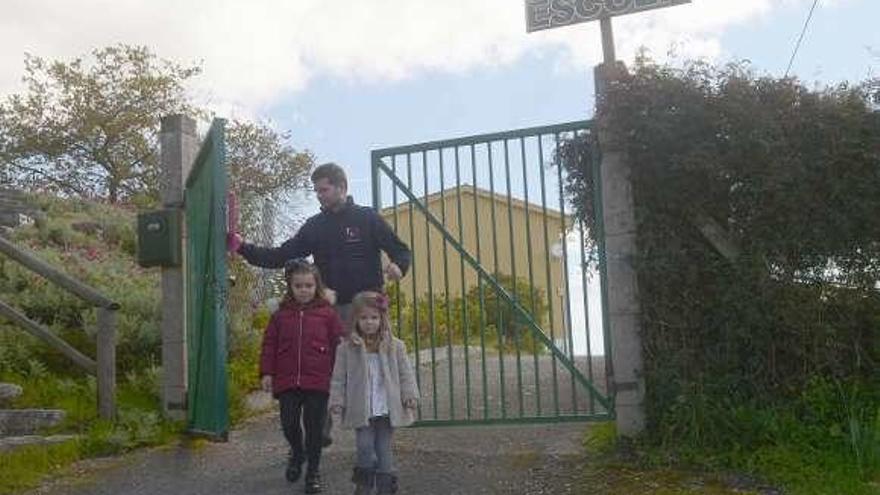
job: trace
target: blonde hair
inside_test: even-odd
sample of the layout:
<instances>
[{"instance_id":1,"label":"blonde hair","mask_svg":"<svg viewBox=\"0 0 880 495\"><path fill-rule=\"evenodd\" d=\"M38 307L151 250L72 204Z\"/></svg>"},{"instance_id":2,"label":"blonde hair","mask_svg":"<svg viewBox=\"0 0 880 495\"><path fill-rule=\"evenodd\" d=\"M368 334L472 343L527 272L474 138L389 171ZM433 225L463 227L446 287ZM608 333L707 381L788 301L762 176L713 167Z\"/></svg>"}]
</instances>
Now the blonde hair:
<instances>
[{"instance_id":1,"label":"blonde hair","mask_svg":"<svg viewBox=\"0 0 880 495\"><path fill-rule=\"evenodd\" d=\"M392 337L390 320L388 314L388 297L383 293L372 291L362 291L353 297L349 324L353 334L363 339L364 337L357 323L360 314L365 308L369 308L377 310L381 317L379 333L379 345L380 349L386 350L390 349L390 342Z\"/></svg>"}]
</instances>

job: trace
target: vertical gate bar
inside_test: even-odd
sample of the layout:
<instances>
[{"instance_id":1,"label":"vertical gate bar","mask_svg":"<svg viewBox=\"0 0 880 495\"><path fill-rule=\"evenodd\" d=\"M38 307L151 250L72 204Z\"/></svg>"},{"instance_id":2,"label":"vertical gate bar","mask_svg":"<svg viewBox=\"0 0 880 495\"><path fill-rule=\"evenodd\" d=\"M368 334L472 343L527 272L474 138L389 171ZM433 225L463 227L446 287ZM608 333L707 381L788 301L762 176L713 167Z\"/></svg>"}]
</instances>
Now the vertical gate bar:
<instances>
[{"instance_id":1,"label":"vertical gate bar","mask_svg":"<svg viewBox=\"0 0 880 495\"><path fill-rule=\"evenodd\" d=\"M541 185L541 202L544 244L544 250L546 273L548 309L550 333L550 341L555 344L555 324L553 300L553 285L551 271L551 263L549 243L549 233L547 221L548 216L546 192L546 180L544 168L543 143L543 137L540 133L538 136L539 174ZM551 349L551 359L553 383L553 392L555 415L560 416L559 395L558 378L556 356Z\"/></svg>"},{"instance_id":2,"label":"vertical gate bar","mask_svg":"<svg viewBox=\"0 0 880 495\"><path fill-rule=\"evenodd\" d=\"M525 211L526 220L525 224L526 232L527 260L528 267L529 295L530 310L533 318L538 319L536 312L535 289L533 271L533 256L531 230L530 226L531 206L529 199L529 187L527 169L526 165L527 159L525 148L525 138L520 136L521 166L522 164ZM535 382L536 406L536 415L541 416L541 405L540 384L539 363L537 353L537 339L532 335L532 352L534 368Z\"/></svg>"},{"instance_id":3,"label":"vertical gate bar","mask_svg":"<svg viewBox=\"0 0 880 495\"><path fill-rule=\"evenodd\" d=\"M447 359L449 390L450 419L455 420L454 397L454 372L453 374L454 363L452 353L452 336L454 328L452 324L449 290L448 244L445 237L443 237L443 256L445 309L447 342ZM446 215L445 192L445 166L443 148L438 149L439 155L440 181L441 221L446 230L449 231Z\"/></svg>"},{"instance_id":4,"label":"vertical gate bar","mask_svg":"<svg viewBox=\"0 0 880 495\"><path fill-rule=\"evenodd\" d=\"M402 284L400 280L395 282L397 290L396 291L396 336L402 336L402 315L401 296ZM396 185L392 182L391 186L392 188L393 216L393 224L395 235L399 236L399 226L398 197ZM397 155L392 155L392 171L395 176L397 176Z\"/></svg>"},{"instance_id":5,"label":"vertical gate bar","mask_svg":"<svg viewBox=\"0 0 880 495\"><path fill-rule=\"evenodd\" d=\"M433 419L438 419L436 360L435 347L436 349L435 334L435 320L433 290L433 274L431 256L430 223L426 215L425 219L426 237L428 305L430 337L431 351L431 361L433 404ZM428 160L427 150L422 150L422 160L424 179L425 206L430 209L429 196L429 183L427 162Z\"/></svg>"},{"instance_id":6,"label":"vertical gate bar","mask_svg":"<svg viewBox=\"0 0 880 495\"><path fill-rule=\"evenodd\" d=\"M419 313L417 293L417 264L415 244L414 219L414 209L412 201L408 201L408 206L411 255L412 256L410 270L412 282L412 319L414 350L415 364L415 375L418 388L421 390L420 369L420 330ZM411 153L407 153L406 166L407 164L407 186L412 192L413 188ZM418 401L417 412L418 419L422 420L422 410L421 401Z\"/></svg>"},{"instance_id":7,"label":"vertical gate bar","mask_svg":"<svg viewBox=\"0 0 880 495\"><path fill-rule=\"evenodd\" d=\"M467 292L465 280L465 272L464 257L459 253L460 264L461 300L461 310L464 353L465 375L465 387L466 419L471 420L471 390L470 375L469 352L469 319L467 301ZM459 240L463 246L466 246L464 235L461 196L461 181L459 148L457 145L454 149L456 186L457 215Z\"/></svg>"},{"instance_id":8,"label":"vertical gate bar","mask_svg":"<svg viewBox=\"0 0 880 495\"><path fill-rule=\"evenodd\" d=\"M585 253L586 251L585 232L583 220L579 220L581 276L583 303L585 322L585 331L587 358L587 376L590 382L594 381L590 328L587 283L587 274L588 264ZM593 394L589 394L589 410L590 414L595 414L595 399Z\"/></svg>"},{"instance_id":9,"label":"vertical gate bar","mask_svg":"<svg viewBox=\"0 0 880 495\"><path fill-rule=\"evenodd\" d=\"M500 295L496 288L495 293L495 324L498 343L499 371L500 387L501 411L502 418L507 418L506 409L505 370L504 365L504 343L502 325L503 325L500 299ZM490 207L492 228L493 250L494 277L497 281L500 278L498 254L497 229L497 224L495 208L494 167L491 142L487 142L488 161L489 167L490 197Z\"/></svg>"},{"instance_id":10,"label":"vertical gate bar","mask_svg":"<svg viewBox=\"0 0 880 495\"><path fill-rule=\"evenodd\" d=\"M374 151L371 154L371 175L373 188L372 189L372 195L373 207L376 211L380 211L381 207L381 192L380 185L381 181L380 170L377 163L381 158L378 153Z\"/></svg>"},{"instance_id":11,"label":"vertical gate bar","mask_svg":"<svg viewBox=\"0 0 880 495\"><path fill-rule=\"evenodd\" d=\"M477 279L479 310L479 323L481 351L482 390L483 400L483 418L488 419L489 408L488 405L488 379L486 367L486 352L485 331L486 325L483 284L482 276L478 271ZM477 181L476 153L474 144L470 144L471 160L473 183L473 195L476 249L476 259L478 264L482 264L481 255L481 234L479 218L479 209Z\"/></svg>"},{"instance_id":12,"label":"vertical gate bar","mask_svg":"<svg viewBox=\"0 0 880 495\"><path fill-rule=\"evenodd\" d=\"M563 277L565 290L564 305L564 311L565 325L568 341L569 358L576 367L574 356L571 312L570 295L570 285L567 254L567 220L565 210L565 200L563 187L562 166L558 158L560 142L560 135L557 131L555 134L555 151L556 149L554 164L557 169L558 191L560 212L562 219L562 245L563 267ZM578 413L577 394L577 389L574 374L570 373L571 383L573 413Z\"/></svg>"},{"instance_id":13,"label":"vertical gate bar","mask_svg":"<svg viewBox=\"0 0 880 495\"><path fill-rule=\"evenodd\" d=\"M517 284L516 255L513 216L511 179L509 149L509 141L505 138L504 145L505 177L506 181L509 236L511 272L512 278L512 293L514 300L518 301ZM519 414L522 419L524 415L523 393L522 376L520 335L515 323L517 319L512 305L508 305L511 317L510 325L514 332L514 338L516 354L517 379Z\"/></svg>"}]
</instances>

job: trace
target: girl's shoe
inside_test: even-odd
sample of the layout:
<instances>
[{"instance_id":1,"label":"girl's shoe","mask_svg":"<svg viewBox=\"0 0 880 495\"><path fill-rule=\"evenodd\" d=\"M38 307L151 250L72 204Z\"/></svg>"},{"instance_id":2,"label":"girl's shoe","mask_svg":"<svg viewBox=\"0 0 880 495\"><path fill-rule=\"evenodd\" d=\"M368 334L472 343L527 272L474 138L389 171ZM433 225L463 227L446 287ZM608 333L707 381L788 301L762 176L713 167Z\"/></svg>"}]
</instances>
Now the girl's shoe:
<instances>
[{"instance_id":1,"label":"girl's shoe","mask_svg":"<svg viewBox=\"0 0 880 495\"><path fill-rule=\"evenodd\" d=\"M305 480L305 494L312 494L321 493L323 490L320 473L315 472L307 472Z\"/></svg>"},{"instance_id":2,"label":"girl's shoe","mask_svg":"<svg viewBox=\"0 0 880 495\"><path fill-rule=\"evenodd\" d=\"M398 492L398 480L397 476L387 473L375 473L375 481L377 489L377 495L392 495Z\"/></svg>"},{"instance_id":3,"label":"girl's shoe","mask_svg":"<svg viewBox=\"0 0 880 495\"><path fill-rule=\"evenodd\" d=\"M354 493L354 495L371 495L375 480L375 469L355 467L353 472L352 481L356 486Z\"/></svg>"},{"instance_id":4,"label":"girl's shoe","mask_svg":"<svg viewBox=\"0 0 880 495\"><path fill-rule=\"evenodd\" d=\"M298 481L302 474L302 467L303 461L295 458L291 456L288 459L288 463L285 472L285 476L288 482L292 483Z\"/></svg>"}]
</instances>

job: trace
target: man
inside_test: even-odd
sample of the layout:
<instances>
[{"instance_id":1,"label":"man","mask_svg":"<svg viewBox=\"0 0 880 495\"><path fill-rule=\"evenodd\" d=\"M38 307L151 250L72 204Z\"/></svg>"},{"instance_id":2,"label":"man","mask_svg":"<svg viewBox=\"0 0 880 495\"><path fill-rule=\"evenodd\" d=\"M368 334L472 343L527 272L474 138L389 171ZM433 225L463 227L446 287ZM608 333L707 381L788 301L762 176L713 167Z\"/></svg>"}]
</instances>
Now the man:
<instances>
[{"instance_id":1,"label":"man","mask_svg":"<svg viewBox=\"0 0 880 495\"><path fill-rule=\"evenodd\" d=\"M336 293L335 308L343 322L348 323L352 298L359 292L366 290L382 290L384 284L381 250L391 259L383 272L391 280L399 280L406 272L411 262L411 252L373 208L356 205L347 193L347 179L344 170L334 163L326 163L314 169L311 179L321 207L321 212L309 218L294 236L278 247L260 247L243 241L238 233L229 233L229 249L243 256L248 263L265 268L283 268L288 260L312 255L326 286ZM327 446L333 441L330 437L331 422L329 414L325 420L324 442Z\"/></svg>"},{"instance_id":2,"label":"man","mask_svg":"<svg viewBox=\"0 0 880 495\"><path fill-rule=\"evenodd\" d=\"M391 260L383 271L390 280L399 280L408 270L412 253L374 209L354 204L352 198L347 195L347 179L344 170L334 163L326 163L316 168L311 176L315 191L321 206L321 212L309 218L294 236L278 247L261 247L242 241L238 234L233 234L230 246L250 264L266 268L282 268L287 260L312 255L326 285L336 293L335 305L341 318L347 322L351 301L355 294L364 290L381 290L384 284L381 251L385 252Z\"/></svg>"}]
</instances>

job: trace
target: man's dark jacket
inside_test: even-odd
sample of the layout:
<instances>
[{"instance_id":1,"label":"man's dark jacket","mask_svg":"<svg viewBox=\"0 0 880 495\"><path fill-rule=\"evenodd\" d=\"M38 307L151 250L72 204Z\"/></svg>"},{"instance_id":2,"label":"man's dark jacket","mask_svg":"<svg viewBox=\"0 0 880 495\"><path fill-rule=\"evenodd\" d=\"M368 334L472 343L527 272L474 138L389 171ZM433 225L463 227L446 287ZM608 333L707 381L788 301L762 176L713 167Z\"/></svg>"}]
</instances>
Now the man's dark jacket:
<instances>
[{"instance_id":1,"label":"man's dark jacket","mask_svg":"<svg viewBox=\"0 0 880 495\"><path fill-rule=\"evenodd\" d=\"M381 289L384 283L380 251L385 251L391 260L406 274L412 257L409 248L402 242L374 209L356 205L349 196L344 206L338 211L324 210L308 219L295 235L277 248L267 248L245 243L237 251L251 264L266 268L282 268L287 260L312 255L326 285L337 292L337 304L348 304L359 291Z\"/></svg>"}]
</instances>

